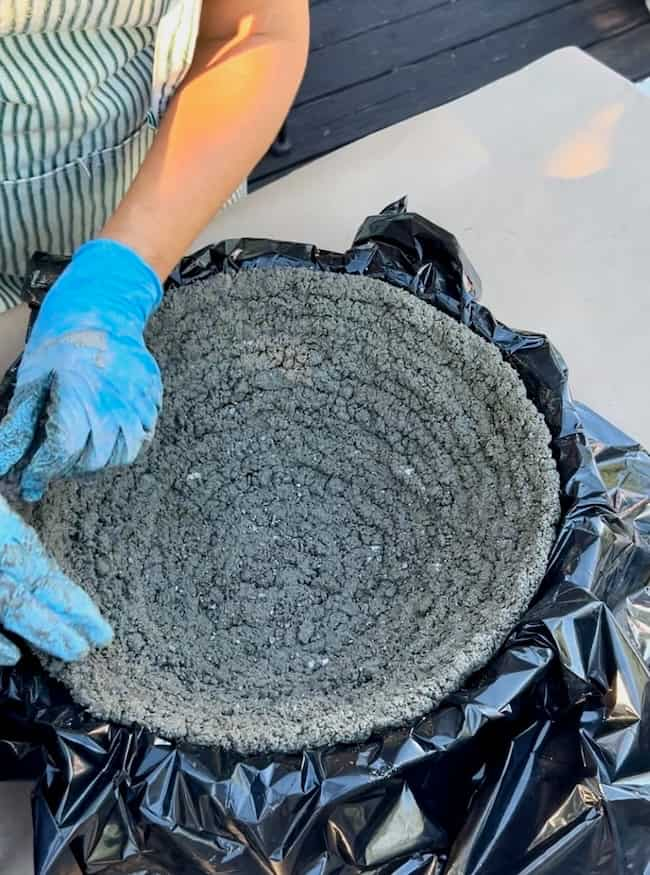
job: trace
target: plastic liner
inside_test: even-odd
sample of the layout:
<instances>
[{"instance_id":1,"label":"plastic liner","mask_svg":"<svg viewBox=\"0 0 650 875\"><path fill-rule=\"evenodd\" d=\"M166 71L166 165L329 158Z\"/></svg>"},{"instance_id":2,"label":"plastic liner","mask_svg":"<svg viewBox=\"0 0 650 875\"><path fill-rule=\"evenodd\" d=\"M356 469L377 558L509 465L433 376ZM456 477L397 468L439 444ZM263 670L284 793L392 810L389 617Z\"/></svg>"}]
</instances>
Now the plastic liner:
<instances>
[{"instance_id":1,"label":"plastic liner","mask_svg":"<svg viewBox=\"0 0 650 875\"><path fill-rule=\"evenodd\" d=\"M403 287L460 320L497 347L518 371L550 427L562 485L563 518L539 597L493 661L435 711L406 730L370 739L365 745L306 751L301 755L243 759L222 752L166 742L137 727L123 727L93 720L29 658L2 674L0 685L0 778L37 777L34 805L36 875L68 873L71 855L86 873L130 873L140 875L197 875L253 873L446 875L639 874L650 871L650 457L630 438L569 396L565 363L545 337L502 326L473 296L479 283L453 237L398 203L364 222L349 252L337 254L302 245L258 240L229 241L186 258L172 280L182 284L213 272L282 265L373 275Z\"/></svg>"}]
</instances>

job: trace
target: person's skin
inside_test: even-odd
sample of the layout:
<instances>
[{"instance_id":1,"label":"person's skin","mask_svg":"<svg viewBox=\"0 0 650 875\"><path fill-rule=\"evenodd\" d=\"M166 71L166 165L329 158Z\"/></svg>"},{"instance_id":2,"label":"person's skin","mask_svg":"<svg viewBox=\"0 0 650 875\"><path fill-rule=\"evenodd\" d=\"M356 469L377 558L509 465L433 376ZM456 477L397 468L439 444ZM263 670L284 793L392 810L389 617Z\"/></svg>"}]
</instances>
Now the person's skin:
<instances>
[{"instance_id":1,"label":"person's skin","mask_svg":"<svg viewBox=\"0 0 650 875\"><path fill-rule=\"evenodd\" d=\"M98 236L126 244L140 255L163 281L210 220L270 147L285 118L299 86L306 64L309 39L308 0L204 0L198 41L191 69L168 107L153 144L127 194Z\"/></svg>"}]
</instances>

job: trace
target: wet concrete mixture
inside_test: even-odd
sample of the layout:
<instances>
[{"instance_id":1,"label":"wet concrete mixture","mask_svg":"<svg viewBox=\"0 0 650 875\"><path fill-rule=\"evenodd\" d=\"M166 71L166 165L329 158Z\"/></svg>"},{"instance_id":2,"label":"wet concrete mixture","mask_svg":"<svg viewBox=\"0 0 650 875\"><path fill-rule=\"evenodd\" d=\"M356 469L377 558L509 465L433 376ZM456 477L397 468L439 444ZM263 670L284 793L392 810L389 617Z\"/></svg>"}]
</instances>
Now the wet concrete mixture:
<instances>
[{"instance_id":1,"label":"wet concrete mixture","mask_svg":"<svg viewBox=\"0 0 650 875\"><path fill-rule=\"evenodd\" d=\"M165 378L165 407L153 445L134 466L81 482L57 484L34 514L34 524L65 569L91 592L115 628L115 643L78 664L48 666L94 714L121 722L138 721L161 735L246 751L286 750L365 738L373 731L404 724L429 710L495 653L534 595L543 574L559 511L557 473L548 447L550 436L515 372L492 346L416 298L379 281L299 270L254 270L169 292L147 335Z\"/></svg>"}]
</instances>

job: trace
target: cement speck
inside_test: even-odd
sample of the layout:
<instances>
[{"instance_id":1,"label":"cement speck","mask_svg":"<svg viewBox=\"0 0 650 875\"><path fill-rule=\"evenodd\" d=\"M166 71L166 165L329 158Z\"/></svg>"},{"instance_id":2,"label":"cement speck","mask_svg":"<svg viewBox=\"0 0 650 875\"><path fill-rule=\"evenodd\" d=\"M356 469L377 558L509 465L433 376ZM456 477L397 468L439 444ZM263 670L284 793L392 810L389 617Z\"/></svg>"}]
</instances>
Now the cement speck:
<instances>
[{"instance_id":1,"label":"cement speck","mask_svg":"<svg viewBox=\"0 0 650 875\"><path fill-rule=\"evenodd\" d=\"M405 723L426 712L494 653L528 604L543 574L558 514L558 482L544 422L526 398L522 382L495 349L463 327L414 298L378 281L298 270L246 272L169 293L147 336L165 377L165 408L153 446L133 467L86 482L58 484L35 514L34 523L63 566L92 593L115 628L115 644L74 666L51 662L50 667L95 714L124 722L135 720L164 735L246 751L277 750L365 738L374 730Z\"/></svg>"}]
</instances>

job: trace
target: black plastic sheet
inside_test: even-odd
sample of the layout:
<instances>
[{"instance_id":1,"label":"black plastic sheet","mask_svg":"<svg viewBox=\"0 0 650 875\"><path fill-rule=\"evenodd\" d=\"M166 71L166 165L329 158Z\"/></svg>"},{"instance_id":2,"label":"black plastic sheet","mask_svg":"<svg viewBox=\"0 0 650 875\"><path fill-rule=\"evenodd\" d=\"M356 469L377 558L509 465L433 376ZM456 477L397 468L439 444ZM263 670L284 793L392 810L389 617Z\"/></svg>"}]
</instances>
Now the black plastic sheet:
<instances>
[{"instance_id":1,"label":"black plastic sheet","mask_svg":"<svg viewBox=\"0 0 650 875\"><path fill-rule=\"evenodd\" d=\"M171 281L180 285L216 272L277 266L372 275L404 288L468 325L498 348L519 373L550 428L562 486L563 518L539 596L495 660L437 709L409 729L370 739L367 744L306 751L301 755L249 758L162 740L140 728L119 726L93 720L29 658L0 676L0 778L37 777L34 804L36 873L42 875L65 874L71 855L85 873L131 873L135 875L195 875L254 873L324 875L360 873L412 875L625 875L650 873L650 457L630 438L569 396L565 363L545 337L502 326L477 300L478 278L453 237L398 203L364 222L349 252L338 254L303 245L259 240L228 241L185 259Z\"/></svg>"}]
</instances>

